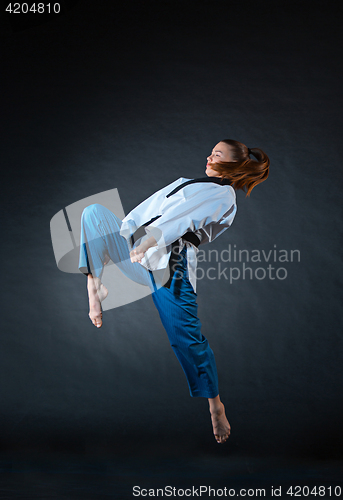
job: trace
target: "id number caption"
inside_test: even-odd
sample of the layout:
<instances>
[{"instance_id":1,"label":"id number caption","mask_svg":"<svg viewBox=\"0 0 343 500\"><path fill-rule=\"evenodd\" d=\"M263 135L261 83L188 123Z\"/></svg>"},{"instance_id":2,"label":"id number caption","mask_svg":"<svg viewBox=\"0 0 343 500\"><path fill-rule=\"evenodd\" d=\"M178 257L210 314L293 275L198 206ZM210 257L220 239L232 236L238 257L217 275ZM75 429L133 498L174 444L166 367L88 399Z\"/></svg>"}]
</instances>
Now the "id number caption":
<instances>
[{"instance_id":1,"label":"id number caption","mask_svg":"<svg viewBox=\"0 0 343 500\"><path fill-rule=\"evenodd\" d=\"M34 14L42 14L46 13L50 14L59 14L61 10L61 7L59 3L46 3L42 2L29 4L25 2L21 3L9 3L5 9L5 11L11 14L25 14L29 13Z\"/></svg>"}]
</instances>

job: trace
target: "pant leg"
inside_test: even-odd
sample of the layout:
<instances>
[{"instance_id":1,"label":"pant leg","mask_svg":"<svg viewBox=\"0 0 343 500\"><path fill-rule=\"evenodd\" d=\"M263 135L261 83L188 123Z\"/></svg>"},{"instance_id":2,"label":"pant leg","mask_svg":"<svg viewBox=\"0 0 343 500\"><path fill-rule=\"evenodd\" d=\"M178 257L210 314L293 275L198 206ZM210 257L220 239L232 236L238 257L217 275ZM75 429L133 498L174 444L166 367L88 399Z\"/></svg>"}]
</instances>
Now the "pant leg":
<instances>
[{"instance_id":1,"label":"pant leg","mask_svg":"<svg viewBox=\"0 0 343 500\"><path fill-rule=\"evenodd\" d=\"M120 234L120 230L122 221L109 210L105 207L99 204L94 204L85 208L82 214L81 221L80 255L79 260L79 270L85 274L91 273L95 277L101 278L104 267L104 261L107 254L125 276L138 283L149 286L153 290L152 280L149 271L140 264L131 262L129 250L126 240Z\"/></svg>"},{"instance_id":2,"label":"pant leg","mask_svg":"<svg viewBox=\"0 0 343 500\"><path fill-rule=\"evenodd\" d=\"M138 263L131 263L126 240L119 234L121 223L120 219L102 205L94 204L86 208L82 214L79 269L86 274L90 273L101 278L103 270L105 256L108 255L127 277L138 283L147 285L155 292L151 295L157 308L173 349L186 375L191 396L198 396L212 398L218 396L218 379L214 356L206 338L201 333L201 324L197 314L196 296L189 281L187 271L186 248L180 254L180 262L176 264L176 270L169 289L164 287L158 288L154 284L151 273Z\"/></svg>"},{"instance_id":3,"label":"pant leg","mask_svg":"<svg viewBox=\"0 0 343 500\"><path fill-rule=\"evenodd\" d=\"M215 398L218 394L218 378L214 355L207 340L201 333L201 323L197 315L196 295L188 279L187 270L186 248L180 254L180 260L169 289L163 287L153 293L152 298L159 312L162 323L166 330L172 347L183 369L186 376L191 396L197 397Z\"/></svg>"}]
</instances>

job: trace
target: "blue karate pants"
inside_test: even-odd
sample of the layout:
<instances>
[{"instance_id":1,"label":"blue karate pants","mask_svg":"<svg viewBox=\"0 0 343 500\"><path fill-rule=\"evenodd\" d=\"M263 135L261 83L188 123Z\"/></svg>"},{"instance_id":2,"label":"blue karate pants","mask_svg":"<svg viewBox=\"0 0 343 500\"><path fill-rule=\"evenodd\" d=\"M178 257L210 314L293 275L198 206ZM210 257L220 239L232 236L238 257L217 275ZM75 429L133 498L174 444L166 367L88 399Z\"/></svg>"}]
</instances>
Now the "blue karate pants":
<instances>
[{"instance_id":1,"label":"blue karate pants","mask_svg":"<svg viewBox=\"0 0 343 500\"><path fill-rule=\"evenodd\" d=\"M218 378L214 355L207 340L201 333L201 323L197 315L196 296L188 278L186 246L177 257L170 288L163 287L157 288L154 281L153 274L140 264L131 262L127 242L120 234L121 220L106 208L99 204L95 204L87 207L83 212L81 220L81 234L79 268L81 272L101 278L104 266L104 260L107 254L124 274L135 282L149 286L152 291L152 297L172 347L183 369L186 376L191 396L198 397L215 398L218 394Z\"/></svg>"}]
</instances>

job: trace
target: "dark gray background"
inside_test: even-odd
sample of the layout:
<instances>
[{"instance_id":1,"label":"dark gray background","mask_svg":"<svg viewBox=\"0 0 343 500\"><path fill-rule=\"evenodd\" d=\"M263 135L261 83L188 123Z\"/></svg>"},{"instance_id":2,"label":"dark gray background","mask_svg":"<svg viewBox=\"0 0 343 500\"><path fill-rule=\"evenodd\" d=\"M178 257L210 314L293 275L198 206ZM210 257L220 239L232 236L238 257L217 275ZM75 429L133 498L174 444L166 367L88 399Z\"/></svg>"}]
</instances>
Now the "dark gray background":
<instances>
[{"instance_id":1,"label":"dark gray background","mask_svg":"<svg viewBox=\"0 0 343 500\"><path fill-rule=\"evenodd\" d=\"M2 218L1 439L3 453L28 450L133 458L158 461L164 457L203 457L209 471L235 457L279 457L289 460L321 460L328 471L334 459L342 459L342 421L341 210L341 55L339 51L341 7L335 2L255 1L153 1L116 3L84 1L75 3L52 21L30 26L1 14L2 74ZM286 280L203 280L198 283L199 317L216 356L221 393L232 428L231 441L220 448L213 438L206 400L189 396L185 377L170 347L151 297L104 313L104 326L98 332L89 320L85 276L59 272L55 262L49 230L50 219L65 206L96 193L117 187L126 213L153 192L180 177L203 177L207 156L217 141L228 137L264 150L271 159L270 177L247 198L238 192L238 212L232 227L208 248L221 250L235 244L237 249L300 249L301 261L275 265L287 268ZM170 467L165 466L166 485Z\"/></svg>"}]
</instances>

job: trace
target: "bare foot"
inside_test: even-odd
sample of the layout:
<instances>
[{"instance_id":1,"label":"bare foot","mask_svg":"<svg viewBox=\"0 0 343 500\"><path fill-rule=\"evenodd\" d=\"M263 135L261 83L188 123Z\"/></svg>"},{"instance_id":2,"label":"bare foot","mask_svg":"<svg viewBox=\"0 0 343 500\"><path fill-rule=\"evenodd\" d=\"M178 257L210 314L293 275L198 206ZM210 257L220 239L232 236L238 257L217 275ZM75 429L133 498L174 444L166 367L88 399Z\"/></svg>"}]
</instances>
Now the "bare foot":
<instances>
[{"instance_id":1,"label":"bare foot","mask_svg":"<svg viewBox=\"0 0 343 500\"><path fill-rule=\"evenodd\" d=\"M217 443L224 443L229 437L231 429L230 425L226 417L225 412L225 408L223 404L219 399L219 396L216 398L209 400L210 404L210 409L213 431Z\"/></svg>"},{"instance_id":2,"label":"bare foot","mask_svg":"<svg viewBox=\"0 0 343 500\"><path fill-rule=\"evenodd\" d=\"M102 317L101 302L107 297L108 291L106 287L102 284L99 278L93 278L89 273L87 286L89 298L89 316L93 324L99 329L102 325Z\"/></svg>"}]
</instances>

